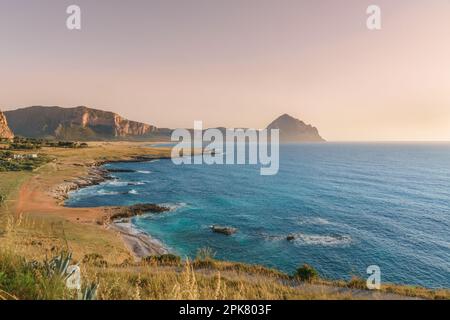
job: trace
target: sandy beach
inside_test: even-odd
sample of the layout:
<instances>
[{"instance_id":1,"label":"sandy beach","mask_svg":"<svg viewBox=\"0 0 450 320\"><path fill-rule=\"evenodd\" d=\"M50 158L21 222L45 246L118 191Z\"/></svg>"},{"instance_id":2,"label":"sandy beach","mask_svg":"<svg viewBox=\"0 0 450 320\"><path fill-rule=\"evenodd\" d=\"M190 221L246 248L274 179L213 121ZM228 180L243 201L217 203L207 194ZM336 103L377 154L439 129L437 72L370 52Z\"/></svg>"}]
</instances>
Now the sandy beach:
<instances>
[{"instance_id":1,"label":"sandy beach","mask_svg":"<svg viewBox=\"0 0 450 320\"><path fill-rule=\"evenodd\" d=\"M110 228L120 233L128 249L133 253L137 260L149 256L154 255L158 255L167 254L169 251L165 248L163 244L146 233L134 227L130 220L129 219L125 220L119 220L111 223Z\"/></svg>"}]
</instances>

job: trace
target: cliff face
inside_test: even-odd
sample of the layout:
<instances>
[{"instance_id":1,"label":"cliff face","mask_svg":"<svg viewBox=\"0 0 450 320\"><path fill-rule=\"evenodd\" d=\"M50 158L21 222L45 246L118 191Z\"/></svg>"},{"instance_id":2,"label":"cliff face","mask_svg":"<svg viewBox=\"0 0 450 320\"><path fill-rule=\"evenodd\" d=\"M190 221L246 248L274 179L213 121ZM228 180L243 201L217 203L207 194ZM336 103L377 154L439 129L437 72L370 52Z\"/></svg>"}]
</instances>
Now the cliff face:
<instances>
[{"instance_id":1,"label":"cliff face","mask_svg":"<svg viewBox=\"0 0 450 320\"><path fill-rule=\"evenodd\" d=\"M85 107L68 108L35 106L6 112L5 113L11 128L19 135L29 137L42 138L55 137L59 139L75 140L106 139L136 137L148 135L157 130L154 126L143 123L128 120L114 113Z\"/></svg>"},{"instance_id":2,"label":"cliff face","mask_svg":"<svg viewBox=\"0 0 450 320\"><path fill-rule=\"evenodd\" d=\"M3 113L0 110L0 138L12 139L14 136L8 125L7 120Z\"/></svg>"},{"instance_id":3,"label":"cliff face","mask_svg":"<svg viewBox=\"0 0 450 320\"><path fill-rule=\"evenodd\" d=\"M284 114L272 122L266 129L280 129L280 142L321 142L325 141L320 135L317 128L306 124L302 121L295 118L287 114Z\"/></svg>"}]
</instances>

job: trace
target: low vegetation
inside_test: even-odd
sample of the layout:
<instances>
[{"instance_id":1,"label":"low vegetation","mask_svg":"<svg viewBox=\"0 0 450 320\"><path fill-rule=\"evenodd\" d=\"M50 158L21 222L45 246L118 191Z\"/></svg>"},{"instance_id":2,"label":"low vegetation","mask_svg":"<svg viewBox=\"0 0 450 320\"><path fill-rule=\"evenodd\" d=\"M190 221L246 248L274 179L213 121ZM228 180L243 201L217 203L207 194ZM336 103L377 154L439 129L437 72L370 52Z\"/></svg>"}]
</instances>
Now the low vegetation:
<instances>
[{"instance_id":1,"label":"low vegetation","mask_svg":"<svg viewBox=\"0 0 450 320\"><path fill-rule=\"evenodd\" d=\"M319 273L312 267L306 264L305 263L302 267L298 268L294 276L296 278L300 280L300 281L311 282L319 278Z\"/></svg>"},{"instance_id":2,"label":"low vegetation","mask_svg":"<svg viewBox=\"0 0 450 320\"><path fill-rule=\"evenodd\" d=\"M73 274L70 270L72 254L64 251L50 259L45 259L42 261L30 261L9 252L0 251L0 300L12 300L21 299L34 300L43 299L47 300L64 299L92 300L96 298L97 289L98 287L96 283L88 283L79 289L75 289L67 287L67 282Z\"/></svg>"},{"instance_id":3,"label":"low vegetation","mask_svg":"<svg viewBox=\"0 0 450 320\"><path fill-rule=\"evenodd\" d=\"M45 155L37 154L22 154L14 153L10 151L0 151L0 172L15 171L31 171L36 169L45 164L51 160L51 158Z\"/></svg>"},{"instance_id":4,"label":"low vegetation","mask_svg":"<svg viewBox=\"0 0 450 320\"><path fill-rule=\"evenodd\" d=\"M49 139L45 139L25 138L16 136L13 140L3 139L0 142L3 146L3 148L7 148L10 150L38 150L44 147L55 148L84 148L88 147L88 143L82 142L83 143L72 141L61 141Z\"/></svg>"},{"instance_id":5,"label":"low vegetation","mask_svg":"<svg viewBox=\"0 0 450 320\"><path fill-rule=\"evenodd\" d=\"M42 154L35 153L32 151L40 150L44 147L51 148L67 148L72 149L83 148L87 148L88 144L83 142L83 143L68 141L60 141L40 139L16 137L12 140L4 139L0 140L0 172L15 171L31 171L43 165L51 160L51 158Z\"/></svg>"},{"instance_id":6,"label":"low vegetation","mask_svg":"<svg viewBox=\"0 0 450 320\"><path fill-rule=\"evenodd\" d=\"M304 282L294 275L290 276L260 267L208 259L215 264L207 264L197 259L193 261L170 255L149 257L140 262L125 261L120 264L108 265L100 254L92 254L81 262L83 287L80 291L68 289L65 284L67 274L64 267L51 267L50 261L30 261L9 252L0 251L0 299L99 299L106 300L129 299L137 300L146 299L260 299L363 299L371 296L359 295L351 290L352 282L338 284L345 290L335 288L337 284L314 278ZM380 292L431 299L450 299L449 291L436 291L387 285ZM63 253L52 259L65 259L67 253ZM366 289L358 287L358 292Z\"/></svg>"}]
</instances>

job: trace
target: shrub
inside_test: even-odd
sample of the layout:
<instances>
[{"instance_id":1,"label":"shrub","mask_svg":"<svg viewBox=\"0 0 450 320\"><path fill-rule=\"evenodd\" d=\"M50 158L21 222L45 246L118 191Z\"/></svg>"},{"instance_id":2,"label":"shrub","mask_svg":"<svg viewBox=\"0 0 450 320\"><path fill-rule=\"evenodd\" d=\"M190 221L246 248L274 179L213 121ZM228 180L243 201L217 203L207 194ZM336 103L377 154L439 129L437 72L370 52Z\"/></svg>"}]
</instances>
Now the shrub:
<instances>
[{"instance_id":1,"label":"shrub","mask_svg":"<svg viewBox=\"0 0 450 320\"><path fill-rule=\"evenodd\" d=\"M181 263L181 258L178 256L171 254L162 254L164 255L153 256L149 256L144 258L143 261L150 264L154 264L168 266L179 266Z\"/></svg>"},{"instance_id":2,"label":"shrub","mask_svg":"<svg viewBox=\"0 0 450 320\"><path fill-rule=\"evenodd\" d=\"M96 253L92 253L90 254L86 254L83 258L82 262L88 264L90 264L96 267L107 267L108 265L107 261L105 260L104 259L102 255Z\"/></svg>"},{"instance_id":3,"label":"shrub","mask_svg":"<svg viewBox=\"0 0 450 320\"><path fill-rule=\"evenodd\" d=\"M31 263L29 263L24 259L6 252L0 252L0 288L1 286L0 298L15 299L59 299L66 298L70 295L65 287L64 281L57 277L48 277L44 270Z\"/></svg>"},{"instance_id":4,"label":"shrub","mask_svg":"<svg viewBox=\"0 0 450 320\"><path fill-rule=\"evenodd\" d=\"M352 276L352 278L348 281L347 286L347 287L355 289L363 289L361 290L367 289L367 285L365 280L357 276Z\"/></svg>"},{"instance_id":5,"label":"shrub","mask_svg":"<svg viewBox=\"0 0 450 320\"><path fill-rule=\"evenodd\" d=\"M216 253L213 249L209 247L204 247L206 248L200 248L197 252L196 259L199 260L213 260L215 257Z\"/></svg>"},{"instance_id":6,"label":"shrub","mask_svg":"<svg viewBox=\"0 0 450 320\"><path fill-rule=\"evenodd\" d=\"M316 269L313 268L313 267L306 264L305 263L302 267L298 268L294 276L296 278L302 281L309 282L310 282L318 278L320 276L319 275Z\"/></svg>"}]
</instances>

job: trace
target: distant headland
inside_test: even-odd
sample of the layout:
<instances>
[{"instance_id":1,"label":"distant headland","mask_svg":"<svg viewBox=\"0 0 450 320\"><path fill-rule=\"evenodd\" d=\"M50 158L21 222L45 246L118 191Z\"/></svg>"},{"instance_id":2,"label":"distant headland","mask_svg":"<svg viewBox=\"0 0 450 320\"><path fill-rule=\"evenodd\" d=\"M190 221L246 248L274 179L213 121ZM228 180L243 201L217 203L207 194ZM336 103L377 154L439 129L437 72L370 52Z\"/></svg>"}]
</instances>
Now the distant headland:
<instances>
[{"instance_id":1,"label":"distant headland","mask_svg":"<svg viewBox=\"0 0 450 320\"><path fill-rule=\"evenodd\" d=\"M70 108L39 106L33 106L5 112L0 122L3 126L2 133L5 137L11 137L12 133L19 136L34 138L51 138L63 140L80 140L84 141L95 140L169 140L173 129L159 128L154 125L129 120L115 113L82 106ZM285 113L268 125L266 129L280 129L280 142L320 142L325 141L320 135L318 129ZM8 125L11 130L6 129Z\"/></svg>"}]
</instances>

